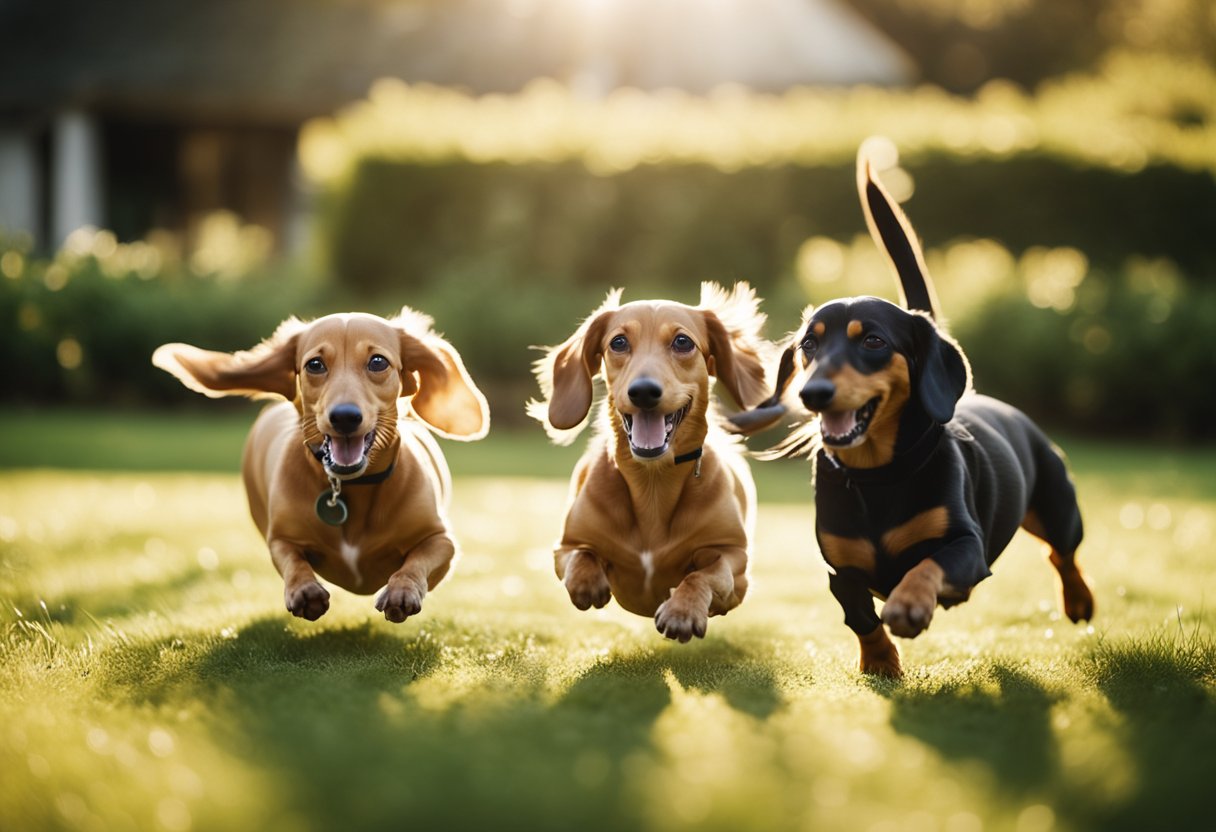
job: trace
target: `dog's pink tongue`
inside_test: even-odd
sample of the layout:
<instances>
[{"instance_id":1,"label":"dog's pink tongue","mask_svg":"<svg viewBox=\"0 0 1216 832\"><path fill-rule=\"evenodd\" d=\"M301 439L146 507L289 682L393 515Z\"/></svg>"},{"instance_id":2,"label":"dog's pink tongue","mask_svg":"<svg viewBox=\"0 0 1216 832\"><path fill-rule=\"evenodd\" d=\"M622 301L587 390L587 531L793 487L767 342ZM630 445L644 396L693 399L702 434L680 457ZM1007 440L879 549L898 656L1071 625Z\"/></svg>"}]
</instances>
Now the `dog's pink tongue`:
<instances>
[{"instance_id":1,"label":"dog's pink tongue","mask_svg":"<svg viewBox=\"0 0 1216 832\"><path fill-rule=\"evenodd\" d=\"M835 437L847 435L856 425L856 411L851 410L840 412L821 412L821 429L824 434Z\"/></svg>"},{"instance_id":2,"label":"dog's pink tongue","mask_svg":"<svg viewBox=\"0 0 1216 832\"><path fill-rule=\"evenodd\" d=\"M662 446L666 438L666 425L664 416L656 412L650 411L641 411L633 415L633 425L631 437L633 445L640 449L656 449Z\"/></svg>"},{"instance_id":3,"label":"dog's pink tongue","mask_svg":"<svg viewBox=\"0 0 1216 832\"><path fill-rule=\"evenodd\" d=\"M331 436L330 454L335 464L343 466L352 466L357 464L363 459L364 436L352 437Z\"/></svg>"}]
</instances>

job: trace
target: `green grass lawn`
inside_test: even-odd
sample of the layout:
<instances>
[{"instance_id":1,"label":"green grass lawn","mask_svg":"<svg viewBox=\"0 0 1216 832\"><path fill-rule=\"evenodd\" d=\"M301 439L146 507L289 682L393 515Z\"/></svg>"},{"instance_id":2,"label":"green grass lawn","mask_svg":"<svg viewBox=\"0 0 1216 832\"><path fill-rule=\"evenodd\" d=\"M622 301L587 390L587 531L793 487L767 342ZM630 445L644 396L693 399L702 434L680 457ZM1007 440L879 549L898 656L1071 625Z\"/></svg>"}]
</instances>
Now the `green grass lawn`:
<instances>
[{"instance_id":1,"label":"green grass lawn","mask_svg":"<svg viewBox=\"0 0 1216 832\"><path fill-rule=\"evenodd\" d=\"M549 545L558 531L572 451L549 448L537 431L499 433L476 445L445 444L457 478L453 519L465 552L451 575L426 601L422 615L397 626L383 621L368 598L334 590L331 611L315 624L294 620L283 610L281 584L247 514L235 466L248 414L150 416L0 413L0 829L147 830L511 829L918 830L948 832L1193 828L1205 823L1216 756L1216 650L1211 637L1216 588L1211 542L1216 526L1216 451L1067 442L1089 531L1080 556L1098 599L1093 627L1075 627L1060 617L1054 575L1034 540L1019 535L970 603L938 615L928 633L902 645L908 676L902 683L865 680L855 672L855 640L844 627L814 546L806 465L754 464L762 497L750 595L738 611L712 621L705 641L683 646L662 640L649 621L618 610L578 613L553 575Z\"/></svg>"}]
</instances>

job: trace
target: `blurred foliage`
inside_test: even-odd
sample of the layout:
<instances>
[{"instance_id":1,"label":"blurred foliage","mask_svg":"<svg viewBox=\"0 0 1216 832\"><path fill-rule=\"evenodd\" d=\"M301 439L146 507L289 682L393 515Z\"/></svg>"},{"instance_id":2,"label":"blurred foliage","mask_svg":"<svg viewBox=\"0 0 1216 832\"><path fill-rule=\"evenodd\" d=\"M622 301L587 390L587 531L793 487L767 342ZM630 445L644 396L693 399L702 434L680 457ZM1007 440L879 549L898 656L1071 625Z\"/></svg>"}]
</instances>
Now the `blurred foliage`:
<instances>
[{"instance_id":1,"label":"blurred foliage","mask_svg":"<svg viewBox=\"0 0 1216 832\"><path fill-rule=\"evenodd\" d=\"M186 341L206 348L229 349L248 348L270 334L279 321L292 314L306 315L318 310L323 286L291 272L286 265L262 268L239 276L227 269L201 273L148 243L119 244L110 232L80 229L52 260L29 256L29 240L0 240L0 348L9 359L2 399L17 402L63 401L120 404L181 401L180 383L150 365L151 352L163 342Z\"/></svg>"},{"instance_id":2,"label":"blurred foliage","mask_svg":"<svg viewBox=\"0 0 1216 832\"><path fill-rule=\"evenodd\" d=\"M1049 77L1088 68L1111 50L1150 51L1216 63L1216 7L1208 0L937 0L846 0L850 5L901 45L920 68L923 80L956 92L972 92L990 77L1007 78L1029 89Z\"/></svg>"},{"instance_id":3,"label":"blurred foliage","mask_svg":"<svg viewBox=\"0 0 1216 832\"><path fill-rule=\"evenodd\" d=\"M555 164L572 160L605 177L645 165L705 164L730 172L756 166L827 166L851 162L861 141L877 133L891 138L910 162L933 155L1004 159L1032 153L1072 164L1132 173L1154 164L1174 165L1189 171L1216 172L1216 69L1202 60L1122 52L1107 57L1095 73L1068 75L1043 83L1032 96L1006 81L990 81L972 97L953 96L934 86L908 90L861 87L846 89L794 88L779 96L750 94L736 87L723 88L706 98L671 90L652 93L620 88L602 99L581 98L557 83L538 80L516 95L473 97L459 91L387 80L376 83L367 98L334 118L309 121L301 135L301 160L307 174L324 185L342 187L369 158L399 163Z\"/></svg>"},{"instance_id":4,"label":"blurred foliage","mask_svg":"<svg viewBox=\"0 0 1216 832\"><path fill-rule=\"evenodd\" d=\"M441 289L468 298L473 291L534 291L536 287L596 289L625 285L633 297L671 291L694 296L698 280L750 280L771 302L798 302L791 280L793 259L805 238L819 235L845 239L864 229L851 160L830 166L754 166L728 173L704 164L646 165L610 177L596 176L577 164L531 165L449 163L424 165L369 159L360 164L348 186L333 192L324 210L333 271L366 293ZM1068 164L1040 156L1020 156L1000 161L940 155L883 174L884 181L915 183L916 193L907 206L917 230L931 246L959 236L992 237L1017 252L1035 245L1069 245L1085 251L1095 263L1114 267L1134 255L1168 256L1193 275L1216 274L1216 251L1209 243L1212 216L1216 216L1216 178L1159 165L1130 174Z\"/></svg>"}]
</instances>

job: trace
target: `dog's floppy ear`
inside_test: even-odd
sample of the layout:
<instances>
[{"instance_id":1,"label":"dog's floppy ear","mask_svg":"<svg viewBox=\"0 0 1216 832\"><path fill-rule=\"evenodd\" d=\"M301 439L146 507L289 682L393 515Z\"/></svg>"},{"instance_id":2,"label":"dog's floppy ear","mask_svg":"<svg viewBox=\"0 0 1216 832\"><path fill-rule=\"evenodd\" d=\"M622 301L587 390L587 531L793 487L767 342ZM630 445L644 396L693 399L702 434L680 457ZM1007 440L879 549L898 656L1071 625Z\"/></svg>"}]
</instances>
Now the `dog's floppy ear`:
<instances>
[{"instance_id":1,"label":"dog's floppy ear","mask_svg":"<svg viewBox=\"0 0 1216 832\"><path fill-rule=\"evenodd\" d=\"M759 312L755 293L746 282L737 283L729 293L713 282L704 282L701 287L701 301L699 307L704 317L708 334L708 365L710 374L715 376L726 388L738 406L745 410L762 400L768 394L764 361L770 346L759 334L766 316Z\"/></svg>"},{"instance_id":2,"label":"dog's floppy ear","mask_svg":"<svg viewBox=\"0 0 1216 832\"><path fill-rule=\"evenodd\" d=\"M603 303L561 344L547 349L546 353L532 368L545 399L528 401L527 413L542 423L552 438L562 444L572 441L588 416L594 395L593 379L599 372L602 359L602 342L610 313L619 307L621 289L610 291Z\"/></svg>"},{"instance_id":3,"label":"dog's floppy ear","mask_svg":"<svg viewBox=\"0 0 1216 832\"><path fill-rule=\"evenodd\" d=\"M786 388L796 371L797 344L790 343L780 354L773 393L751 409L732 414L727 417L727 424L733 431L746 435L764 430L772 426L785 415L787 409L782 401Z\"/></svg>"},{"instance_id":4,"label":"dog's floppy ear","mask_svg":"<svg viewBox=\"0 0 1216 832\"><path fill-rule=\"evenodd\" d=\"M889 194L875 173L873 164L864 142L858 153L856 170L857 186L867 225L873 239L886 253L898 277L901 303L906 309L927 312L932 318L940 318L939 307L934 287L925 264L921 247L910 222L898 204Z\"/></svg>"},{"instance_id":5,"label":"dog's floppy ear","mask_svg":"<svg viewBox=\"0 0 1216 832\"><path fill-rule=\"evenodd\" d=\"M274 334L250 350L231 353L206 350L182 343L165 344L156 349L152 357L153 364L175 376L188 388L213 398L234 395L256 398L278 396L294 401L297 391L297 342L306 325L295 318L289 318L279 325Z\"/></svg>"},{"instance_id":6,"label":"dog's floppy ear","mask_svg":"<svg viewBox=\"0 0 1216 832\"><path fill-rule=\"evenodd\" d=\"M488 431L490 418L486 399L469 375L458 352L445 340L433 331L431 318L404 306L400 313L390 321L399 331L402 371L402 396L413 396L411 406L415 414L440 435L452 439L470 441L484 437Z\"/></svg>"},{"instance_id":7,"label":"dog's floppy ear","mask_svg":"<svg viewBox=\"0 0 1216 832\"><path fill-rule=\"evenodd\" d=\"M750 410L732 414L727 417L728 425L737 432L744 434L752 434L768 428L777 422L788 411L783 401L789 383L801 368L799 342L800 336L807 326L814 311L814 306L807 306L802 313L802 322L799 328L787 336L786 344L777 361L777 368L771 394Z\"/></svg>"},{"instance_id":8,"label":"dog's floppy ear","mask_svg":"<svg viewBox=\"0 0 1216 832\"><path fill-rule=\"evenodd\" d=\"M970 368L965 356L955 341L942 333L925 314L913 314L915 371L913 383L916 396L929 417L940 425L952 420L957 402L970 386Z\"/></svg>"}]
</instances>

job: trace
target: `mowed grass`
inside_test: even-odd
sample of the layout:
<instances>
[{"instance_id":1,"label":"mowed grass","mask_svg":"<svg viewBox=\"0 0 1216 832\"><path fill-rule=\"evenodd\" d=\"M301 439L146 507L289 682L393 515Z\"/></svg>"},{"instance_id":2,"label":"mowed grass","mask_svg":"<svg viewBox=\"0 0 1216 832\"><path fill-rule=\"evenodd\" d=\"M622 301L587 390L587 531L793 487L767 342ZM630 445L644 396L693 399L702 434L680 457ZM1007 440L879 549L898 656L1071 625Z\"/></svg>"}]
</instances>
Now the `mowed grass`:
<instances>
[{"instance_id":1,"label":"mowed grass","mask_svg":"<svg viewBox=\"0 0 1216 832\"><path fill-rule=\"evenodd\" d=\"M398 626L383 621L368 598L334 590L331 612L315 624L294 620L282 608L282 585L246 512L235 464L248 418L0 414L0 702L0 829L196 830L473 829L941 830L948 832L1163 828L1203 823L1216 759L1216 652L1212 641L1216 515L1216 452L1068 442L1089 532L1080 557L1098 597L1094 626L1073 626L1059 615L1055 578L1035 540L1019 535L969 604L937 615L928 634L901 645L908 676L900 683L866 680L855 671L855 640L842 624L815 547L805 464L755 464L762 498L749 597L695 645L668 644L646 620L615 608L580 614L553 575L550 544L559 529L571 452L550 448L529 433L502 432L477 445L445 444L457 476L453 520L465 551L452 575L426 599L422 615ZM159 470L184 441L207 450L191 472ZM54 456L76 442L74 459Z\"/></svg>"}]
</instances>

